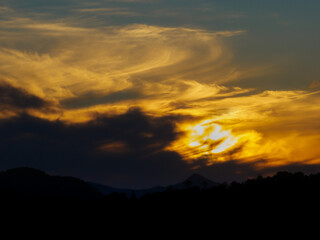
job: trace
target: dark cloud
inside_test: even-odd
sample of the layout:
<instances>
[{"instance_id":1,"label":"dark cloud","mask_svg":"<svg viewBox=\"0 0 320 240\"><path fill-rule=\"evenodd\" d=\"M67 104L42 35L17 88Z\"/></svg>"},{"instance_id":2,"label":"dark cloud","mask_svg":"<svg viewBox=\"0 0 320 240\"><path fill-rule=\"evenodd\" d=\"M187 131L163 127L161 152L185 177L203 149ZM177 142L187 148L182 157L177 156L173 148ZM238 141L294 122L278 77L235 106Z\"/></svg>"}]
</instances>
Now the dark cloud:
<instances>
[{"instance_id":1,"label":"dark cloud","mask_svg":"<svg viewBox=\"0 0 320 240\"><path fill-rule=\"evenodd\" d=\"M261 159L254 162L241 163L240 161L234 160L231 152L229 162L217 162L209 166L207 159L198 160L192 164L185 162L178 153L164 149L181 134L176 131L175 124L176 122L185 120L186 116L176 116L154 117L146 115L138 109L131 109L125 114L114 116L99 115L92 121L79 124L66 124L60 121L50 121L23 114L17 117L0 121L0 169L3 170L14 167L25 166L37 168L52 174L69 175L81 178L85 180L103 183L117 187L131 187L136 188L151 187L157 185L169 185L182 181L194 172L199 173L215 181L222 182L235 180L239 181L260 175L274 174L279 170L312 172L320 170L320 165L310 165L300 164L266 168L262 169L257 168L258 164L268 161ZM240 147L234 151L240 151Z\"/></svg>"},{"instance_id":2,"label":"dark cloud","mask_svg":"<svg viewBox=\"0 0 320 240\"><path fill-rule=\"evenodd\" d=\"M123 90L121 91L116 92L106 95L99 95L90 92L78 97L74 98L66 99L62 101L61 100L62 107L63 106L68 109L72 109L88 107L101 104L114 103L129 100L141 98L143 97L143 95L137 91L133 90Z\"/></svg>"},{"instance_id":3,"label":"dark cloud","mask_svg":"<svg viewBox=\"0 0 320 240\"><path fill-rule=\"evenodd\" d=\"M19 88L16 88L8 84L4 83L0 84L0 110L26 109L41 109L49 107L51 104L48 102L36 96L31 94L24 90Z\"/></svg>"},{"instance_id":4,"label":"dark cloud","mask_svg":"<svg viewBox=\"0 0 320 240\"><path fill-rule=\"evenodd\" d=\"M181 178L188 166L176 152L165 151L165 147L178 137L174 122L177 118L172 116L156 118L145 115L138 109L131 109L125 114L111 117L101 116L87 123L67 125L59 121L52 122L47 120L36 118L25 114L8 120L2 120L0 127L0 143L1 159L0 168L5 169L20 166L26 166L38 168L49 172L77 176L88 180L100 182L117 186L138 187L146 187L161 183L168 184Z\"/></svg>"}]
</instances>

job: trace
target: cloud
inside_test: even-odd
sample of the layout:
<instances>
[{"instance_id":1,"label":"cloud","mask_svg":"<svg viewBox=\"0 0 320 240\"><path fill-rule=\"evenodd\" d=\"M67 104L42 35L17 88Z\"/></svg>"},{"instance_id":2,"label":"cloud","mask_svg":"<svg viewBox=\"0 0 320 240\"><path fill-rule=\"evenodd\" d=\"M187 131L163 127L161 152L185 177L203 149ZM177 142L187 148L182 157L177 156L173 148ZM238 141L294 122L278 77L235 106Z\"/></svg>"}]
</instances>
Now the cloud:
<instances>
[{"instance_id":1,"label":"cloud","mask_svg":"<svg viewBox=\"0 0 320 240\"><path fill-rule=\"evenodd\" d=\"M37 111L49 113L56 113L56 111L53 103L43 99L35 95L29 93L23 89L14 87L6 83L0 83L0 118L5 118L10 117L16 114L19 114L23 112L27 112L31 113L33 111Z\"/></svg>"},{"instance_id":2,"label":"cloud","mask_svg":"<svg viewBox=\"0 0 320 240\"><path fill-rule=\"evenodd\" d=\"M1 117L6 124L14 122L20 126L21 135L17 132L6 140L7 147L12 149L16 145L28 158L28 163L44 168L47 162L41 162L47 158L52 169L62 169L64 165L59 159L66 161L68 171L85 174L84 169L106 182L111 181L121 185L133 177L135 184L143 185L134 174L134 170L146 177L161 180L160 168L166 174L173 177L173 169L181 168L181 174L197 168L216 166L239 166L253 171L301 164L315 166L319 163L319 112L320 100L316 81L310 85L310 91L289 88L285 90L268 90L260 86L277 81L276 70L243 60L250 55L251 47L235 59L230 39L241 35L246 36L246 31L240 29L212 31L197 27L189 27L173 25L128 24L124 21L114 26L107 25L104 18L95 18L95 14L125 13L134 9L118 8L115 4L104 8L99 4L88 6L82 5L65 11L71 15L58 18L46 13L40 16L35 13L23 14L13 11L2 15L0 21L0 78L7 84L2 87L4 102ZM189 131L202 121L208 121L214 126L220 126L223 137L212 142L207 139L198 140L204 149L180 148L189 144ZM42 146L33 160L28 149L36 150L35 146ZM45 104L54 103L55 112L48 114ZM18 152L13 157L17 165L24 156ZM173 120L164 116L192 116ZM127 111L133 107L140 107L141 111ZM247 81L247 86L240 87L241 81ZM103 176L103 170L110 176L109 180ZM272 61L275 66L282 60ZM32 125L32 130L22 134ZM29 114L20 117L21 112ZM220 152L222 143L225 149ZM248 46L255 45L248 41ZM233 136L228 138L226 132ZM213 153L209 158L207 152ZM37 140L38 135L43 141Z\"/></svg>"},{"instance_id":3,"label":"cloud","mask_svg":"<svg viewBox=\"0 0 320 240\"><path fill-rule=\"evenodd\" d=\"M175 123L180 117L170 116L156 118L144 114L138 109L131 109L125 114L113 116L100 116L89 122L85 123L68 125L58 121L50 121L24 114L13 118L1 121L0 126L1 133L0 140L1 159L0 168L4 169L16 166L29 166L53 172L81 177L87 180L96 181L116 186L129 187L150 187L156 184L167 183L176 179L188 170L188 166L177 153L164 150L166 146L178 137L179 133L175 131Z\"/></svg>"},{"instance_id":4,"label":"cloud","mask_svg":"<svg viewBox=\"0 0 320 240\"><path fill-rule=\"evenodd\" d=\"M25 114L1 121L0 126L1 135L0 140L1 161L0 168L6 169L18 166L28 166L44 170L50 173L62 175L70 175L82 178L88 181L98 182L117 187L128 187L139 188L152 187L156 185L167 185L182 181L192 173L196 172L220 182L229 181L240 181L260 175L271 175L280 170L314 172L320 169L319 162L308 161L275 165L269 165L270 159L261 156L250 161L243 161L243 159L231 158L227 161L208 165L207 159L201 158L191 163L185 162L177 152L165 149L174 141L180 138L183 133L176 128L177 124L194 119L186 116L170 115L159 117L155 117L145 114L138 109L132 109L125 113L113 116L105 115L99 115L89 122L76 124L69 124L59 121L50 121ZM235 149L232 154L240 153L243 149Z\"/></svg>"},{"instance_id":5,"label":"cloud","mask_svg":"<svg viewBox=\"0 0 320 240\"><path fill-rule=\"evenodd\" d=\"M123 90L121 91L115 92L107 95L103 95L99 96L94 93L87 93L79 97L75 98L66 99L61 101L62 106L63 106L67 109L79 108L83 108L102 104L116 103L118 102L132 100L139 98L143 98L142 94L137 91L131 90Z\"/></svg>"},{"instance_id":6,"label":"cloud","mask_svg":"<svg viewBox=\"0 0 320 240\"><path fill-rule=\"evenodd\" d=\"M316 80L312 82L309 87L311 89L319 89L320 87L320 81Z\"/></svg>"},{"instance_id":7,"label":"cloud","mask_svg":"<svg viewBox=\"0 0 320 240\"><path fill-rule=\"evenodd\" d=\"M239 69L232 61L232 53L224 42L226 38L243 34L242 31L225 31L213 32L197 29L178 27L174 28L144 25L117 26L102 28L87 28L58 23L47 23L21 19L11 22L25 31L5 34L13 41L3 41L9 45L0 49L0 75L6 82L48 102L54 102L59 111L54 114L28 113L42 118L57 119L71 123L91 121L98 114L108 113L112 115L123 114L132 107L139 107L149 114L155 116L171 114L190 115L196 119L209 120L231 130L240 140L234 148L241 146L241 150L232 156L240 161L255 161L262 157L269 160L268 165L284 165L319 157L319 152L313 147L319 143L316 137L319 130L317 123L319 98L316 92L301 91L261 91L251 88L234 87L230 84L250 72L248 69ZM115 139L100 148L110 150L112 146L118 151L128 145ZM26 31L32 33L21 41L16 36L24 35ZM310 149L306 154L302 148L295 146L298 141L300 145ZM213 160L207 159L207 164L215 163L218 158L214 156ZM179 147L170 149L184 156ZM181 123L181 131L187 131L184 127L185 123ZM222 159L231 160L223 154ZM194 121L186 124L198 124ZM314 133L308 131L313 128Z\"/></svg>"},{"instance_id":8,"label":"cloud","mask_svg":"<svg viewBox=\"0 0 320 240\"><path fill-rule=\"evenodd\" d=\"M77 9L74 11L81 12L96 12L94 13L99 12L110 12L122 10L127 10L127 8L83 8L81 9Z\"/></svg>"},{"instance_id":9,"label":"cloud","mask_svg":"<svg viewBox=\"0 0 320 240\"><path fill-rule=\"evenodd\" d=\"M34 108L35 109L43 108L49 105L48 104L45 100L44 100L40 98L29 93L22 89L16 88L7 84L1 84L0 87L0 104L4 106L12 107L22 109Z\"/></svg>"},{"instance_id":10,"label":"cloud","mask_svg":"<svg viewBox=\"0 0 320 240\"><path fill-rule=\"evenodd\" d=\"M140 14L136 12L132 11L129 10L131 9L125 8L104 8L101 7L97 8L87 8L75 9L74 11L79 13L90 14L100 15L111 16L139 16Z\"/></svg>"},{"instance_id":11,"label":"cloud","mask_svg":"<svg viewBox=\"0 0 320 240\"><path fill-rule=\"evenodd\" d=\"M240 163L255 163L256 170L273 167L287 166L295 164L304 164L306 165L319 164L320 158L320 152L318 146L320 143L319 135L320 125L318 120L320 116L319 101L319 92L297 91L265 91L261 93L255 92L242 95L206 101L200 101L197 107L208 113L211 111L206 117L178 124L178 128L186 134L171 144L169 149L179 152L182 157L196 168L205 162L207 166L213 165L222 162L236 161ZM266 160L259 163L259 159ZM217 112L212 112L213 108Z\"/></svg>"},{"instance_id":12,"label":"cloud","mask_svg":"<svg viewBox=\"0 0 320 240\"><path fill-rule=\"evenodd\" d=\"M175 102L191 101L206 97L220 97L226 90L218 85L237 79L241 74L231 62L232 55L227 46L223 43L224 39L245 33L241 31L225 31L211 32L199 29L164 27L144 25L133 25L118 27L88 28L52 22L38 21L27 18L15 18L2 22L3 37L2 42L4 47L0 49L0 76L11 84L25 89L32 94L61 103L68 108L93 108L90 110L104 112L108 107L117 108L123 112L124 106L130 107L132 103L151 111L162 109L165 113ZM6 31L8 25L15 31L10 32ZM234 94L248 91L237 89ZM229 88L229 96L234 89Z\"/></svg>"},{"instance_id":13,"label":"cloud","mask_svg":"<svg viewBox=\"0 0 320 240\"><path fill-rule=\"evenodd\" d=\"M11 12L13 10L11 9L10 8L5 6L1 6L0 8L0 12L7 13L7 12Z\"/></svg>"}]
</instances>

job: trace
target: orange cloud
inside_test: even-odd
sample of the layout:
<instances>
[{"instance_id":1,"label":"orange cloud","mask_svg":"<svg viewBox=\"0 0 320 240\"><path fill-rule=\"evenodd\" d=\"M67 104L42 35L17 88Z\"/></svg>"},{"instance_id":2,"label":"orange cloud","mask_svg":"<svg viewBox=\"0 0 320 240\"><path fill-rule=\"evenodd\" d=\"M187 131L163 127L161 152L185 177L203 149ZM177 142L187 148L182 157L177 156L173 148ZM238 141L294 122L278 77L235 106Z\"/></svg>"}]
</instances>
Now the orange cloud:
<instances>
[{"instance_id":1,"label":"orange cloud","mask_svg":"<svg viewBox=\"0 0 320 240\"><path fill-rule=\"evenodd\" d=\"M4 47L0 48L0 77L10 84L26 89L29 93L59 103L73 103L71 108L85 108L90 111L95 111L99 108L104 111L108 108L118 108L120 112L127 103L144 107L149 111L160 108L166 111L175 102L188 101L206 97L216 96L218 92L225 95L225 88L216 84L236 79L239 74L234 66L230 63L231 53L223 43L223 38L242 34L244 31L209 32L199 29L177 28L171 28L143 25L134 25L122 27L111 27L100 29L75 27L67 24L34 21L28 18L17 18L0 21L0 29L5 36L2 43ZM136 97L128 99L119 97L124 92ZM17 29L12 33L5 31L9 23L11 29ZM84 99L88 100L85 107L81 104ZM240 89L235 92L245 92L248 90ZM28 38L24 38L25 32L29 33ZM233 95L232 91L227 90L228 94ZM70 115L67 110L63 116ZM71 110L74 114L80 110Z\"/></svg>"},{"instance_id":2,"label":"orange cloud","mask_svg":"<svg viewBox=\"0 0 320 240\"><path fill-rule=\"evenodd\" d=\"M312 82L309 87L311 89L319 89L320 87L320 81L315 80L315 81Z\"/></svg>"},{"instance_id":3,"label":"orange cloud","mask_svg":"<svg viewBox=\"0 0 320 240\"><path fill-rule=\"evenodd\" d=\"M302 162L311 164L320 162L319 139L320 99L316 81L309 86L313 91L300 90L282 91L258 91L252 88L241 88L231 84L244 77L262 74L269 70L260 66L240 67L233 61L232 52L224 40L245 33L244 31L231 31L213 32L197 29L178 27L164 27L145 25L118 26L99 28L86 28L65 23L43 22L22 18L10 18L0 21L0 79L12 86L22 89L34 98L52 102L59 111L48 113L32 110L28 112L41 118L60 119L71 123L88 121L99 113L117 114L126 112L130 107L138 106L150 115L159 116L174 114L193 116L193 121L177 122L177 129L184 134L167 149L178 151L187 161L194 162L201 158L205 158L208 165L221 161L237 160L243 162L254 162L262 158L267 161L260 162L258 167L275 166ZM119 151L125 147L119 143L109 143L101 147L106 151ZM0 114L1 119L12 116L13 111L6 112Z\"/></svg>"},{"instance_id":4,"label":"orange cloud","mask_svg":"<svg viewBox=\"0 0 320 240\"><path fill-rule=\"evenodd\" d=\"M206 159L208 166L217 162L223 162L232 160L236 160L240 162L257 162L256 168L261 168L273 166L284 166L290 164L315 164L320 162L320 151L318 147L320 140L319 136L320 126L318 119L320 118L320 104L319 92L295 91L266 91L259 94L222 99L210 103L221 107L224 111L219 112L215 115L208 116L199 121L186 122L179 125L180 130L185 134L168 148L174 149L180 153L187 161L196 162L200 159ZM262 159L266 161L259 161Z\"/></svg>"}]
</instances>

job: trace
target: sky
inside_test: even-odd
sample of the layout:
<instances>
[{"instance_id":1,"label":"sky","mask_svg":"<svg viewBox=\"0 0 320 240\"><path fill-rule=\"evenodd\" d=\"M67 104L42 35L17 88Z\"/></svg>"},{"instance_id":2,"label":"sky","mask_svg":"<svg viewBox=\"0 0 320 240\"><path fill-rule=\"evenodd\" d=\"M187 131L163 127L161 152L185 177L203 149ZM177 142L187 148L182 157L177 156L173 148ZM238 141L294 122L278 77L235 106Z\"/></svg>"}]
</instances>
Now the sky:
<instances>
[{"instance_id":1,"label":"sky","mask_svg":"<svg viewBox=\"0 0 320 240\"><path fill-rule=\"evenodd\" d=\"M314 174L320 170L320 68L318 59L320 54L320 2L313 0L267 0L200 0L196 1L186 0L54 0L50 1L34 0L0 0L0 170L23 166L34 167L56 175L71 175L85 180L123 188L146 188L158 185L169 185L183 180L195 172L218 182L240 181L260 175L270 175L280 171L301 171Z\"/></svg>"}]
</instances>

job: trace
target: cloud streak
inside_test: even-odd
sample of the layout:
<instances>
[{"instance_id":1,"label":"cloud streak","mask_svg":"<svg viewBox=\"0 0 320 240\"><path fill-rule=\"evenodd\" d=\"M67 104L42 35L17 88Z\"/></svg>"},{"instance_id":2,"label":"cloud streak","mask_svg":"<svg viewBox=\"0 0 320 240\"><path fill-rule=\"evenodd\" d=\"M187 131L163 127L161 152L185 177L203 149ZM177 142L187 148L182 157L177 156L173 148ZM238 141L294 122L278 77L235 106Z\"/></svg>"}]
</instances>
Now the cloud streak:
<instances>
[{"instance_id":1,"label":"cloud streak","mask_svg":"<svg viewBox=\"0 0 320 240\"><path fill-rule=\"evenodd\" d=\"M14 87L6 83L0 83L0 118L6 118L14 116L18 114L25 113L53 113L53 114L57 113L57 109L55 108L54 103L41 98L35 95L29 93L23 89Z\"/></svg>"},{"instance_id":2,"label":"cloud streak","mask_svg":"<svg viewBox=\"0 0 320 240\"><path fill-rule=\"evenodd\" d=\"M1 105L6 106L9 108L12 107L14 108L25 109L31 108L36 109L40 109L45 107L48 106L48 103L42 99L36 96L30 94L25 91L25 90L12 87L12 86L4 84L3 84L1 85L0 86L0 99Z\"/></svg>"},{"instance_id":3,"label":"cloud streak","mask_svg":"<svg viewBox=\"0 0 320 240\"><path fill-rule=\"evenodd\" d=\"M171 28L143 25L133 25L122 27L110 27L102 29L94 29L69 26L65 24L36 22L30 19L16 19L11 22L18 30L13 33L5 33L6 37L3 43L8 44L8 39L12 40L8 46L0 49L0 76L8 82L26 89L32 93L55 101L74 108L88 107L98 105L104 105L103 111L115 101L128 105L128 100L141 107L152 109L159 109L159 105L172 105L173 102L197 99L200 91L202 97L209 97L214 96L222 89L217 84L234 80L241 73L230 63L231 53L223 43L223 39L243 34L243 31L208 32L200 29L178 28ZM26 31L30 32L30 37L21 42L16 35L24 35ZM43 45L33 44L40 39ZM235 95L240 91L244 92L248 90L236 90ZM120 97L126 93L131 97ZM85 98L88 104L82 104ZM119 104L119 111L124 108Z\"/></svg>"}]
</instances>

